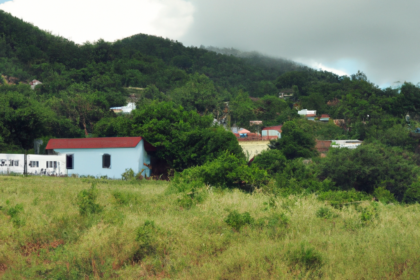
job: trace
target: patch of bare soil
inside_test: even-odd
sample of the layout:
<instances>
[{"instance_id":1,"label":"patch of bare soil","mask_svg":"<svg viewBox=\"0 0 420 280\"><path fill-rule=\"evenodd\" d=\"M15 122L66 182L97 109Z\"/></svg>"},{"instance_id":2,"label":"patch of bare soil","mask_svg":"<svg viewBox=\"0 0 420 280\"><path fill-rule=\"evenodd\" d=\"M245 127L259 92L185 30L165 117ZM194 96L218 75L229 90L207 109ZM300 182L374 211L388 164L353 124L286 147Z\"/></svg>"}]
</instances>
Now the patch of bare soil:
<instances>
[{"instance_id":1,"label":"patch of bare soil","mask_svg":"<svg viewBox=\"0 0 420 280\"><path fill-rule=\"evenodd\" d=\"M62 240L54 240L53 242L47 243L40 243L42 242L32 243L28 242L27 244L21 247L22 254L25 256L28 256L34 253L37 253L37 251L39 256L39 251L42 249L54 249L64 244L64 241Z\"/></svg>"}]
</instances>

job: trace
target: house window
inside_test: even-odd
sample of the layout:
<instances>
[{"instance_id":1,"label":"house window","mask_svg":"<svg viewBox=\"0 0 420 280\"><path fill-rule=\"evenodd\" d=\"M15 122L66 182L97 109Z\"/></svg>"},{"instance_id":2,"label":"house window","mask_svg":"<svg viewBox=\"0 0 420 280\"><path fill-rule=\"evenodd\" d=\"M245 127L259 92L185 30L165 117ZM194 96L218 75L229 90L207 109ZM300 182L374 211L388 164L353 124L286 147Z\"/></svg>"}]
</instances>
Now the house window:
<instances>
[{"instance_id":1,"label":"house window","mask_svg":"<svg viewBox=\"0 0 420 280\"><path fill-rule=\"evenodd\" d=\"M111 156L108 154L104 154L102 157L102 164L103 168L110 168L111 166Z\"/></svg>"},{"instance_id":2,"label":"house window","mask_svg":"<svg viewBox=\"0 0 420 280\"><path fill-rule=\"evenodd\" d=\"M74 169L74 155L72 154L68 155L66 155L66 169Z\"/></svg>"},{"instance_id":3,"label":"house window","mask_svg":"<svg viewBox=\"0 0 420 280\"><path fill-rule=\"evenodd\" d=\"M39 167L39 161L30 161L29 166L33 168Z\"/></svg>"}]
</instances>

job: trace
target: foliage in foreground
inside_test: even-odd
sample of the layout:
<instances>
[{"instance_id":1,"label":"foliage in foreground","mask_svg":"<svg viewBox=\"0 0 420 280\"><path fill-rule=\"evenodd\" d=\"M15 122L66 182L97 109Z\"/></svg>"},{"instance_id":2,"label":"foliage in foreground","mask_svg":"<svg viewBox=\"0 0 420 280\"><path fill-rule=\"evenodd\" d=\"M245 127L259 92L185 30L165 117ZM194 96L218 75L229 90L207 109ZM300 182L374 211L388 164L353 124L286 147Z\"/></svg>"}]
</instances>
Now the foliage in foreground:
<instances>
[{"instance_id":1,"label":"foliage in foreground","mask_svg":"<svg viewBox=\"0 0 420 280\"><path fill-rule=\"evenodd\" d=\"M287 197L268 195L258 192L249 193L213 187L197 186L196 192L203 192L207 196L196 207L180 208L177 199L181 193L168 192L169 183L148 181L141 184L131 184L127 181L95 180L91 179L0 176L0 276L4 279L18 279L24 277L29 279L50 278L72 279L95 278L136 279L151 278L204 279L294 279L298 278L357 279L399 278L415 280L420 272L418 263L420 247L420 208L418 204L406 205L371 202L371 197L355 197L358 193L341 192L340 197L357 200L358 203L344 203L337 208L324 205L333 199L332 194L325 195L321 201L321 195L292 195ZM102 211L92 215L80 215L79 205L73 200L90 189L92 181L96 182L97 197L95 203L103 207ZM9 215L16 215L27 222L17 227Z\"/></svg>"}]
</instances>

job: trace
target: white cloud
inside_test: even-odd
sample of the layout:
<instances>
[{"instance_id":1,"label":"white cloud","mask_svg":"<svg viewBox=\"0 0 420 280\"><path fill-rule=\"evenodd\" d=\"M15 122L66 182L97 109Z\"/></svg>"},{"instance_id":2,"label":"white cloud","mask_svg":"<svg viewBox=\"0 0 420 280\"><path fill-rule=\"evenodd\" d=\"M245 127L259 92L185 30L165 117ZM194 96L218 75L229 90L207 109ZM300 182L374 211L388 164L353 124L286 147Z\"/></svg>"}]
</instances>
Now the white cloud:
<instances>
[{"instance_id":1,"label":"white cloud","mask_svg":"<svg viewBox=\"0 0 420 280\"><path fill-rule=\"evenodd\" d=\"M355 74L353 73L349 73L349 69L345 69L344 67L339 68L331 67L327 66L322 63L312 60L303 59L301 58L296 58L298 59L294 59L294 61L301 63L315 69L320 70L331 72L337 75L342 76L350 76L350 74Z\"/></svg>"},{"instance_id":2,"label":"white cloud","mask_svg":"<svg viewBox=\"0 0 420 280\"><path fill-rule=\"evenodd\" d=\"M193 22L194 6L185 0L103 0L99 1L95 0L15 0L0 4L1 9L42 29L72 40L79 44L88 41L95 41L101 38L107 41L115 41L135 34L142 33L177 39L183 36Z\"/></svg>"}]
</instances>

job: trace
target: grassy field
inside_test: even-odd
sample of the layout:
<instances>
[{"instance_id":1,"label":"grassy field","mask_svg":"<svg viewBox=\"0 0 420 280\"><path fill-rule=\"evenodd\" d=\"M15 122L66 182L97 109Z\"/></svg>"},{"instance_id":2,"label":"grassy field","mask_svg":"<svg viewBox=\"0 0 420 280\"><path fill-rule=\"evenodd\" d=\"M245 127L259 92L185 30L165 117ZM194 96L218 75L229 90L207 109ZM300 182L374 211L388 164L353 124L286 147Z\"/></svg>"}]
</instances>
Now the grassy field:
<instances>
[{"instance_id":1,"label":"grassy field","mask_svg":"<svg viewBox=\"0 0 420 280\"><path fill-rule=\"evenodd\" d=\"M238 191L203 188L199 193L199 198L188 204L188 195L168 192L169 183L145 181L138 183L102 180L97 182L98 196L96 203L104 207L100 213L88 215L80 215L77 197L82 190L90 189L93 179L34 177L12 177L0 176L0 278L9 279L269 279L418 279L420 274L420 208L419 204L408 206L367 202L345 206L341 209L333 208L318 200L315 195L298 197L278 198L258 192L251 194ZM247 211L251 215L240 215Z\"/></svg>"}]
</instances>

